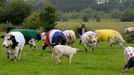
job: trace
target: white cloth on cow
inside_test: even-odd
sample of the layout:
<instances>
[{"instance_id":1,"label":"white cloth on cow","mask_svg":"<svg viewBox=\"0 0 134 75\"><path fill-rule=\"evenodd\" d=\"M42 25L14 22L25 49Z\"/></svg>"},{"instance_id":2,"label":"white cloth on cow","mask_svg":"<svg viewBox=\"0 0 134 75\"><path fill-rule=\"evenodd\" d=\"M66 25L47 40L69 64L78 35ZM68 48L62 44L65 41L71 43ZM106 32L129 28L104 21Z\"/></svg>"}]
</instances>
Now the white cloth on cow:
<instances>
[{"instance_id":1,"label":"white cloth on cow","mask_svg":"<svg viewBox=\"0 0 134 75\"><path fill-rule=\"evenodd\" d=\"M13 35L13 37L14 35L17 42L18 42L18 45L22 51L23 48L25 43L25 39L22 33L18 32L10 32L9 34Z\"/></svg>"},{"instance_id":2,"label":"white cloth on cow","mask_svg":"<svg viewBox=\"0 0 134 75\"><path fill-rule=\"evenodd\" d=\"M81 37L82 41L82 43L87 42L89 42L85 39L89 36L94 35L97 37L95 37L97 40L98 37L96 33L91 31L87 31L89 32L85 32Z\"/></svg>"},{"instance_id":3,"label":"white cloth on cow","mask_svg":"<svg viewBox=\"0 0 134 75\"><path fill-rule=\"evenodd\" d=\"M134 57L134 47L126 47L125 50L126 61L128 62L131 57Z\"/></svg>"},{"instance_id":4,"label":"white cloth on cow","mask_svg":"<svg viewBox=\"0 0 134 75\"><path fill-rule=\"evenodd\" d=\"M55 32L59 31L61 30L52 29L54 30L51 30L49 34L49 39L51 45L52 42L52 38Z\"/></svg>"}]
</instances>

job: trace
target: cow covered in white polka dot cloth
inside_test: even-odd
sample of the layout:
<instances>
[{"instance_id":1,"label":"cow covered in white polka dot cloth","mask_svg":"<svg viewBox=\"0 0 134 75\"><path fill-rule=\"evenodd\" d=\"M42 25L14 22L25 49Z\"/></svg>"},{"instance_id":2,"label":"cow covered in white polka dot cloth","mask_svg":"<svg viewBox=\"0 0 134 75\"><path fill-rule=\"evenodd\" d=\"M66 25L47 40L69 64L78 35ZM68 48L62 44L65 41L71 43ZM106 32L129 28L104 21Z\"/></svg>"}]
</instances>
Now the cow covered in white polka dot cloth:
<instances>
[{"instance_id":1,"label":"cow covered in white polka dot cloth","mask_svg":"<svg viewBox=\"0 0 134 75\"><path fill-rule=\"evenodd\" d=\"M129 47L131 46L127 47L126 47L124 52L126 61L126 64L123 69L123 72L127 72L128 70L129 69L133 67L134 65L134 47Z\"/></svg>"}]
</instances>

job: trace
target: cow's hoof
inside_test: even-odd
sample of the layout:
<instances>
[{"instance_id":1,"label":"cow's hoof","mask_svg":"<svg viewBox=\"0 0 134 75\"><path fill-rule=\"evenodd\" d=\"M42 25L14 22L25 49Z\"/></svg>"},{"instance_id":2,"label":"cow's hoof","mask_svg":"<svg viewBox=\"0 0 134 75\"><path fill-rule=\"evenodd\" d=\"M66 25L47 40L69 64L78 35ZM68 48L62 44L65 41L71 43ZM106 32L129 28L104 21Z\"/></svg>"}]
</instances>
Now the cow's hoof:
<instances>
[{"instance_id":1,"label":"cow's hoof","mask_svg":"<svg viewBox=\"0 0 134 75\"><path fill-rule=\"evenodd\" d=\"M124 70L121 72L126 73L128 72L128 68L124 68L126 69L122 69Z\"/></svg>"}]
</instances>

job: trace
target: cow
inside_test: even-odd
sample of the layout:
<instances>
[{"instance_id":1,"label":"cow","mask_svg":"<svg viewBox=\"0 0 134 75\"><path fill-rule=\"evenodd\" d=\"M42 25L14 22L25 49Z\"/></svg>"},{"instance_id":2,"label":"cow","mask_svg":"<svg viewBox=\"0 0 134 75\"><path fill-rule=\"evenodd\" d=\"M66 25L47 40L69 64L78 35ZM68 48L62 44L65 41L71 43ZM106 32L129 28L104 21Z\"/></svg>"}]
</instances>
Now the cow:
<instances>
[{"instance_id":1,"label":"cow","mask_svg":"<svg viewBox=\"0 0 134 75\"><path fill-rule=\"evenodd\" d=\"M128 72L129 69L133 67L134 67L134 47L129 46L125 48L124 53L125 58L126 62L126 64L123 68L123 72Z\"/></svg>"},{"instance_id":2,"label":"cow","mask_svg":"<svg viewBox=\"0 0 134 75\"><path fill-rule=\"evenodd\" d=\"M64 45L58 45L54 46L52 53L52 57L54 57L56 59L57 63L61 63L61 60L60 59L62 55L63 55L67 56L70 64L71 64L72 57L76 54L79 49L68 46Z\"/></svg>"},{"instance_id":3,"label":"cow","mask_svg":"<svg viewBox=\"0 0 134 75\"><path fill-rule=\"evenodd\" d=\"M70 46L73 46L73 42L74 43L76 38L75 33L73 30L67 30L63 31L63 32L66 38L66 44Z\"/></svg>"},{"instance_id":4,"label":"cow","mask_svg":"<svg viewBox=\"0 0 134 75\"><path fill-rule=\"evenodd\" d=\"M7 57L8 58L14 61L16 61L17 58L20 60L21 53L25 44L25 42L26 42L24 37L22 33L18 32L9 32L9 33L5 35L3 45L4 48L6 49Z\"/></svg>"},{"instance_id":5,"label":"cow","mask_svg":"<svg viewBox=\"0 0 134 75\"><path fill-rule=\"evenodd\" d=\"M97 33L98 37L98 42L103 41L111 42L110 43L110 48L112 48L112 45L115 43L119 43L122 48L126 47L125 46L125 41L119 32L115 30L109 29L99 29L95 31Z\"/></svg>"},{"instance_id":6,"label":"cow","mask_svg":"<svg viewBox=\"0 0 134 75\"><path fill-rule=\"evenodd\" d=\"M25 29L14 29L9 32L21 32L23 34L26 41L27 42L25 43L30 45L30 47L34 47L35 48L38 41L42 39L42 33L40 32L35 31L37 30Z\"/></svg>"},{"instance_id":7,"label":"cow","mask_svg":"<svg viewBox=\"0 0 134 75\"><path fill-rule=\"evenodd\" d=\"M42 48L44 51L46 47L50 47L50 46L54 47L54 46L59 44L64 45L66 44L66 40L65 36L61 30L55 29L53 29L49 31L48 32L45 38L44 39L44 43Z\"/></svg>"},{"instance_id":8,"label":"cow","mask_svg":"<svg viewBox=\"0 0 134 75\"><path fill-rule=\"evenodd\" d=\"M85 32L81 37L82 41L82 44L84 44L85 49L86 53L88 48L92 48L92 50L95 48L97 44L97 40L98 36L95 32L91 31L89 31Z\"/></svg>"},{"instance_id":9,"label":"cow","mask_svg":"<svg viewBox=\"0 0 134 75\"><path fill-rule=\"evenodd\" d=\"M134 27L128 27L130 28L126 28L124 31L124 33L130 32L134 32Z\"/></svg>"}]
</instances>

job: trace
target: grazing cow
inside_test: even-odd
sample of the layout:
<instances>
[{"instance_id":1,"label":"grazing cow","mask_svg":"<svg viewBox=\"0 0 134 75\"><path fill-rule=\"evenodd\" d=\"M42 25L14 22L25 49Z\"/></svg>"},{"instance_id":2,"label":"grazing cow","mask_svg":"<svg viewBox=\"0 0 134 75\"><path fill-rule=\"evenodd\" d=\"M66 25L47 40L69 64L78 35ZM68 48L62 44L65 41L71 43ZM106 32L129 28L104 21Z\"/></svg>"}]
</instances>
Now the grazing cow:
<instances>
[{"instance_id":1,"label":"grazing cow","mask_svg":"<svg viewBox=\"0 0 134 75\"><path fill-rule=\"evenodd\" d=\"M3 47L5 47L7 54L7 58L11 59L12 60L16 61L17 58L20 59L21 51L22 51L25 44L25 39L22 33L18 32L11 32L7 34L6 34L4 38Z\"/></svg>"},{"instance_id":2,"label":"grazing cow","mask_svg":"<svg viewBox=\"0 0 134 75\"><path fill-rule=\"evenodd\" d=\"M124 51L125 58L126 60L126 64L123 68L123 72L128 72L129 69L133 67L134 67L134 47L129 47L131 46L127 47L126 47Z\"/></svg>"},{"instance_id":3,"label":"grazing cow","mask_svg":"<svg viewBox=\"0 0 134 75\"><path fill-rule=\"evenodd\" d=\"M110 42L110 46L112 49L112 44L117 43L119 43L122 48L126 47L125 46L125 42L123 38L120 33L114 30L108 29L102 29L94 31L98 34L98 42L102 41L106 41Z\"/></svg>"},{"instance_id":4,"label":"grazing cow","mask_svg":"<svg viewBox=\"0 0 134 75\"><path fill-rule=\"evenodd\" d=\"M63 32L66 38L66 41L67 45L72 46L73 46L73 44L75 41L76 35L75 37L75 32L72 30L66 30Z\"/></svg>"},{"instance_id":5,"label":"grazing cow","mask_svg":"<svg viewBox=\"0 0 134 75\"><path fill-rule=\"evenodd\" d=\"M81 38L82 38L82 44L84 44L85 50L86 52L88 48L92 48L93 51L94 47L96 47L97 43L97 39L98 37L96 33L91 31L88 31L84 33Z\"/></svg>"},{"instance_id":6,"label":"grazing cow","mask_svg":"<svg viewBox=\"0 0 134 75\"><path fill-rule=\"evenodd\" d=\"M63 55L67 56L70 64L71 64L72 57L76 54L79 49L70 47L70 46L61 45L58 45L54 46L52 54L52 58L53 56L59 64L61 62L60 59L62 55Z\"/></svg>"},{"instance_id":7,"label":"grazing cow","mask_svg":"<svg viewBox=\"0 0 134 75\"><path fill-rule=\"evenodd\" d=\"M66 41L65 35L64 35L62 31L55 29L51 30L47 33L47 34L44 41L44 45L43 45L42 49L45 50L45 48L49 46L53 46L59 44L65 45Z\"/></svg>"},{"instance_id":8,"label":"grazing cow","mask_svg":"<svg viewBox=\"0 0 134 75\"><path fill-rule=\"evenodd\" d=\"M34 49L36 47L36 43L40 40L41 40L42 36L41 33L34 30L26 29L14 29L9 32L20 32L24 35L26 42L26 44L28 44L32 47L33 45Z\"/></svg>"},{"instance_id":9,"label":"grazing cow","mask_svg":"<svg viewBox=\"0 0 134 75\"><path fill-rule=\"evenodd\" d=\"M128 27L130 28L126 28L124 31L124 33L130 32L134 32L134 27Z\"/></svg>"}]
</instances>

